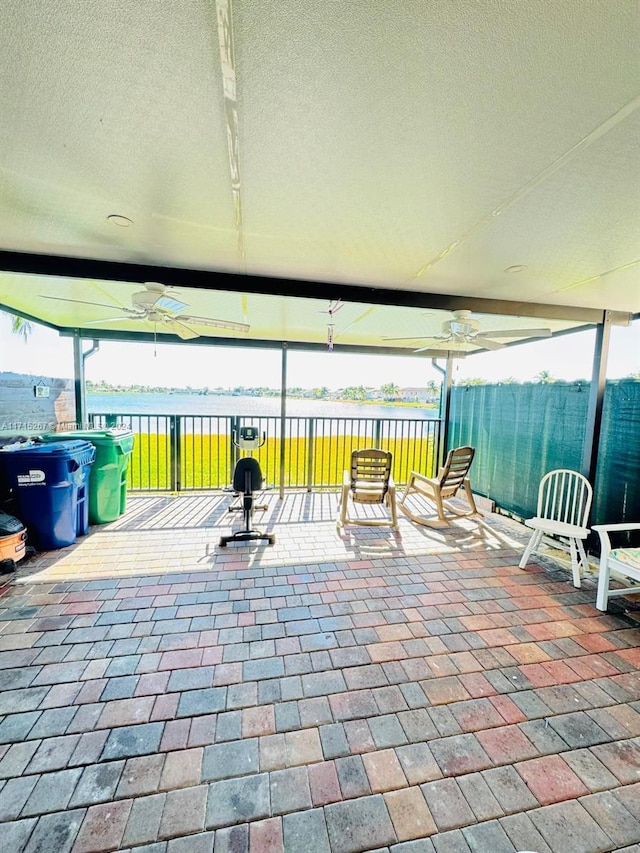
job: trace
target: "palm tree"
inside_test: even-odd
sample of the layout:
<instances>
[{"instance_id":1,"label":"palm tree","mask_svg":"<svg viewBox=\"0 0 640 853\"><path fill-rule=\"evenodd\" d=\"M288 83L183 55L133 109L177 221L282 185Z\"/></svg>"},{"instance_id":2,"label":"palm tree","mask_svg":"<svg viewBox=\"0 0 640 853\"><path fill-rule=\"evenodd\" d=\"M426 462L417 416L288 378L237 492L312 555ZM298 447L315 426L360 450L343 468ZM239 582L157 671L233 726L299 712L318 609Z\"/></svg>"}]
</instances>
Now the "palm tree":
<instances>
[{"instance_id":1,"label":"palm tree","mask_svg":"<svg viewBox=\"0 0 640 853\"><path fill-rule=\"evenodd\" d=\"M359 401L365 400L367 396L367 392L363 385L358 386L349 386L343 390L343 395L344 399L348 399L352 400Z\"/></svg>"},{"instance_id":2,"label":"palm tree","mask_svg":"<svg viewBox=\"0 0 640 853\"><path fill-rule=\"evenodd\" d=\"M398 385L392 382L390 382L385 384L380 387L380 391L384 399L388 401L393 401L398 399L400 393L400 389Z\"/></svg>"},{"instance_id":3,"label":"palm tree","mask_svg":"<svg viewBox=\"0 0 640 853\"><path fill-rule=\"evenodd\" d=\"M552 376L550 371L546 370L542 370L536 375L535 380L541 384L545 384L554 382L556 380Z\"/></svg>"},{"instance_id":4,"label":"palm tree","mask_svg":"<svg viewBox=\"0 0 640 853\"><path fill-rule=\"evenodd\" d=\"M486 380L480 377L476 377L472 378L467 378L455 381L456 385L464 387L469 386L480 386L488 384Z\"/></svg>"},{"instance_id":5,"label":"palm tree","mask_svg":"<svg viewBox=\"0 0 640 853\"><path fill-rule=\"evenodd\" d=\"M26 342L33 330L33 326L31 322L22 317L5 312L11 318L11 332L20 337Z\"/></svg>"},{"instance_id":6,"label":"palm tree","mask_svg":"<svg viewBox=\"0 0 640 853\"><path fill-rule=\"evenodd\" d=\"M432 378L426 384L427 389L430 401L433 402L438 400L440 396L440 385L436 383Z\"/></svg>"}]
</instances>

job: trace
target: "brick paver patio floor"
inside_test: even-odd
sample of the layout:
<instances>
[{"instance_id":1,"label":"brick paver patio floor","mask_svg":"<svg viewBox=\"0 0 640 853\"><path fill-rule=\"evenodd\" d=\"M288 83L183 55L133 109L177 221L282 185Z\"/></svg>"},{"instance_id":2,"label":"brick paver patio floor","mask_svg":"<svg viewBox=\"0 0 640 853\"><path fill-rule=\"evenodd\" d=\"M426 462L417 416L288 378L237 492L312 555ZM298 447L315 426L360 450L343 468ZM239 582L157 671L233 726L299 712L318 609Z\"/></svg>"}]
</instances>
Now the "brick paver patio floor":
<instances>
[{"instance_id":1,"label":"brick paver patio floor","mask_svg":"<svg viewBox=\"0 0 640 853\"><path fill-rule=\"evenodd\" d=\"M4 853L97 853L119 849L141 853L355 853L359 851L402 853L590 853L640 850L640 613L632 598L618 598L610 615L597 612L593 578L574 590L568 571L546 558L522 571L516 566L527 534L517 524L497 516L461 520L445 530L417 527L402 517L398 536L388 529L356 527L339 534L334 526L336 495L272 495L261 527L273 527L278 543L217 547L228 499L217 494L185 497L132 497L127 514L116 523L95 528L75 546L28 559L13 578L1 577L0 620L0 850Z\"/></svg>"}]
</instances>

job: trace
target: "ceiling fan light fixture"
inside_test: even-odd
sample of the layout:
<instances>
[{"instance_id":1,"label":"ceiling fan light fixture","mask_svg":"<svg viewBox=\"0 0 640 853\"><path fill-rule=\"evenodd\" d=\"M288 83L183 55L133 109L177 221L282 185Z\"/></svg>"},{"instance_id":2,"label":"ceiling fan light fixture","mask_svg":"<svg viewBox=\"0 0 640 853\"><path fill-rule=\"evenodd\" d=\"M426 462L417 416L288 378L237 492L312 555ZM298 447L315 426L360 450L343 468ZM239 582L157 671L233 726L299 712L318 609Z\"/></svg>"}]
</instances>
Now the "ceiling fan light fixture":
<instances>
[{"instance_id":1,"label":"ceiling fan light fixture","mask_svg":"<svg viewBox=\"0 0 640 853\"><path fill-rule=\"evenodd\" d=\"M123 215L117 214L112 214L107 216L107 221L116 226L123 228L127 228L134 224L132 219Z\"/></svg>"},{"instance_id":2,"label":"ceiling fan light fixture","mask_svg":"<svg viewBox=\"0 0 640 853\"><path fill-rule=\"evenodd\" d=\"M160 298L157 292L150 291L145 289L134 293L131 298L134 308L145 309L151 309L156 306Z\"/></svg>"}]
</instances>

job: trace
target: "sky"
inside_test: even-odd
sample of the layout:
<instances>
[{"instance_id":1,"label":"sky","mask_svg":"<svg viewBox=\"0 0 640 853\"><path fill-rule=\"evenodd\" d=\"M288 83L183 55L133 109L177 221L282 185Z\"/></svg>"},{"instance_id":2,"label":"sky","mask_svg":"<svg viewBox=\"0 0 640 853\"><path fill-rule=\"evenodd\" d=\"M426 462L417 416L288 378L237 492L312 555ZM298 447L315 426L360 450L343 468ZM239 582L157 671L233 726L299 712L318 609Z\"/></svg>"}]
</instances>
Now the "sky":
<instances>
[{"instance_id":1,"label":"sky","mask_svg":"<svg viewBox=\"0 0 640 853\"><path fill-rule=\"evenodd\" d=\"M224 388L262 386L278 388L281 380L281 356L279 350L244 349L166 344L101 342L99 351L86 361L86 378L95 382L103 380L112 384L125 385L137 384L170 387ZM519 381L533 381L541 371L548 371L555 379L589 379L591 375L595 330L590 330L455 360L454 380L480 378L494 383L511 377ZM323 352L305 353L289 351L287 361L287 386L307 388L326 386L331 389L357 385L376 387L392 382L402 387L423 387L432 379L438 384L442 379L428 358L397 356L370 356ZM34 330L27 343L11 333L9 317L0 312L0 371L69 378L73 376L73 341L45 327L34 324ZM607 378L618 378L640 372L640 320L627 327L613 327Z\"/></svg>"}]
</instances>

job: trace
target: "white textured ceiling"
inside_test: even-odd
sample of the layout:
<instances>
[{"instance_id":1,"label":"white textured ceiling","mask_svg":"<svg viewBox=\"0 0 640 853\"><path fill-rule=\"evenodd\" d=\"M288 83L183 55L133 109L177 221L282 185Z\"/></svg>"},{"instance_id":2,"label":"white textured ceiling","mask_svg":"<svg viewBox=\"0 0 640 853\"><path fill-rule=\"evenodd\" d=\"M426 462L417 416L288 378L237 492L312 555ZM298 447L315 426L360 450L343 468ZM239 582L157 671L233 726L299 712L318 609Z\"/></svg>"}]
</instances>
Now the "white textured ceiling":
<instances>
[{"instance_id":1,"label":"white textured ceiling","mask_svg":"<svg viewBox=\"0 0 640 853\"><path fill-rule=\"evenodd\" d=\"M68 256L373 287L401 291L635 312L640 311L640 8L635 0L483 0L420 0L352 2L331 0L5 0L0 5L0 250ZM41 299L42 291L93 301L92 282L0 276L0 303L57 325L77 328L104 315L88 307ZM251 338L319 341L326 335L326 317L297 306L256 296L243 299ZM374 346L390 334L434 334L448 316L416 309L375 309L342 339ZM193 293L190 311L210 316L236 312L231 295ZM116 301L128 305L135 285L113 284ZM134 225L120 229L106 219L111 213L128 216ZM504 271L515 263L527 268L515 276ZM323 300L322 284L311 295ZM129 322L109 328L131 330Z\"/></svg>"}]
</instances>

